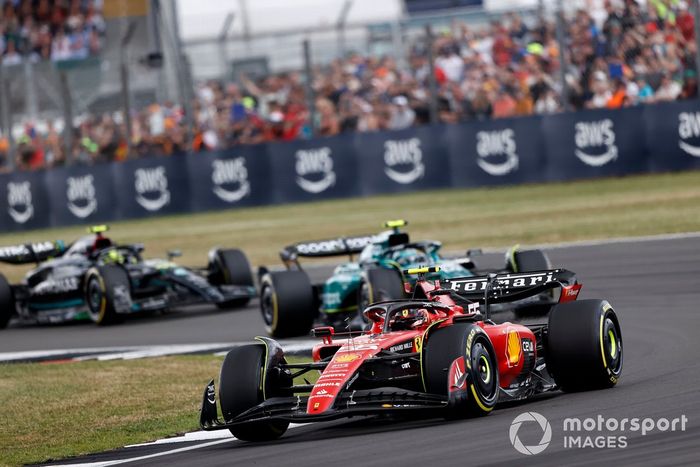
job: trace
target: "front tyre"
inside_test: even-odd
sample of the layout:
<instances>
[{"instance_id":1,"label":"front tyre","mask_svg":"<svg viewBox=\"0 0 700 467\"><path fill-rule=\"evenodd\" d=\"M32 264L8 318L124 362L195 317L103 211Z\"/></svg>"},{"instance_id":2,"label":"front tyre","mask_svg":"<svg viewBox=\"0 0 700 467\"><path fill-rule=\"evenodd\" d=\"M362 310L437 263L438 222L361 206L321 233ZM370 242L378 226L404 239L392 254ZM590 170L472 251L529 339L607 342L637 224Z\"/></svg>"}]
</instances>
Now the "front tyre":
<instances>
[{"instance_id":1,"label":"front tyre","mask_svg":"<svg viewBox=\"0 0 700 467\"><path fill-rule=\"evenodd\" d=\"M221 369L219 385L220 389L219 394L223 418L227 421L256 406L274 394L266 394L263 388L269 390L273 389L268 383L265 373L265 346L257 344L252 344L234 348L226 356ZM261 421L257 422L251 422L230 428L230 432L238 439L246 441L264 441L277 439L284 434L289 426L289 422L277 421Z\"/></svg>"},{"instance_id":2,"label":"front tyre","mask_svg":"<svg viewBox=\"0 0 700 467\"><path fill-rule=\"evenodd\" d=\"M129 313L131 306L131 290L129 278L125 269L117 265L106 265L89 269L85 277L85 298L87 305L89 318L98 325L106 325L115 324L123 321L125 313Z\"/></svg>"},{"instance_id":3,"label":"front tyre","mask_svg":"<svg viewBox=\"0 0 700 467\"><path fill-rule=\"evenodd\" d=\"M450 326L430 332L423 345L423 350L421 367L424 385L427 392L447 396L449 401L447 418L461 418L487 415L492 411L498 401L499 382L498 364L493 346L489 338L481 328L471 323L457 323ZM460 389L454 380L450 380L452 364L459 364L460 371L456 374L464 373L464 386ZM462 358L461 362L455 361Z\"/></svg>"},{"instance_id":4,"label":"front tyre","mask_svg":"<svg viewBox=\"0 0 700 467\"><path fill-rule=\"evenodd\" d=\"M581 300L557 305L550 311L546 354L547 368L557 384L561 389L568 392L609 388L617 384L622 372L623 356L623 347L621 331L618 319L611 305L606 300Z\"/></svg>"},{"instance_id":5,"label":"front tyre","mask_svg":"<svg viewBox=\"0 0 700 467\"><path fill-rule=\"evenodd\" d=\"M261 283L260 301L261 311L267 333L273 337L292 337L308 334L318 313L314 303L313 289L307 274L302 271L280 271L278 272L271 272L263 276Z\"/></svg>"}]
</instances>

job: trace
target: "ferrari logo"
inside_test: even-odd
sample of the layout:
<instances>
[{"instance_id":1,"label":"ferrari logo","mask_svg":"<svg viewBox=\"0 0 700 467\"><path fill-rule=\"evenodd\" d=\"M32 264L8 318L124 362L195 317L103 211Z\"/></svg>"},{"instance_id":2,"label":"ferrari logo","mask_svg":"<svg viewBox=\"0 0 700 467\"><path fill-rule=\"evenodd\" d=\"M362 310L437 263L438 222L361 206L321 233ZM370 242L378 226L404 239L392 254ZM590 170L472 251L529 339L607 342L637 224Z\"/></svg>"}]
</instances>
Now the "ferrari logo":
<instances>
[{"instance_id":1,"label":"ferrari logo","mask_svg":"<svg viewBox=\"0 0 700 467\"><path fill-rule=\"evenodd\" d=\"M422 346L422 336L416 336L414 339L414 352L421 352Z\"/></svg>"},{"instance_id":2,"label":"ferrari logo","mask_svg":"<svg viewBox=\"0 0 700 467\"><path fill-rule=\"evenodd\" d=\"M506 351L506 360L509 367L517 366L520 361L522 353L521 340L519 335L517 331L512 328L508 328L507 332Z\"/></svg>"}]
</instances>

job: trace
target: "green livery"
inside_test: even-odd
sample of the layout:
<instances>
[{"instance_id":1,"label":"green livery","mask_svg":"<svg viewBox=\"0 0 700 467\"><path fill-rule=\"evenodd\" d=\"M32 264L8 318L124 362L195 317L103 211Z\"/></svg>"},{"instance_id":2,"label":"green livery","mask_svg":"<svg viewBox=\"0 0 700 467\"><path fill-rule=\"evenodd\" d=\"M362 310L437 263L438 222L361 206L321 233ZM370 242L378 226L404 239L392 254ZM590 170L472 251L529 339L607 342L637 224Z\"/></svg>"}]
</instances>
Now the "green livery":
<instances>
[{"instance_id":1,"label":"green livery","mask_svg":"<svg viewBox=\"0 0 700 467\"><path fill-rule=\"evenodd\" d=\"M263 267L260 272L261 284L261 311L268 333L276 338L307 334L315 320L339 329L362 329L367 322L362 312L370 303L383 300L405 298L405 283L413 285L415 277L405 277L402 271L412 268L428 266L440 266L439 271L428 274L427 280L441 280L474 276L478 270L468 251L465 257L448 259L440 255L441 243L437 241L424 241L412 242L407 233L401 230L408 222L401 220L384 223L390 230L372 235L345 237L316 241L295 243L283 249L279 255L288 270L272 272ZM350 260L335 267L330 277L318 283L313 283L299 262L300 258L313 258L334 257L348 255ZM508 264L502 270L517 270ZM545 257L541 265L545 267L548 263ZM510 256L515 258L517 254L514 249Z\"/></svg>"}]
</instances>

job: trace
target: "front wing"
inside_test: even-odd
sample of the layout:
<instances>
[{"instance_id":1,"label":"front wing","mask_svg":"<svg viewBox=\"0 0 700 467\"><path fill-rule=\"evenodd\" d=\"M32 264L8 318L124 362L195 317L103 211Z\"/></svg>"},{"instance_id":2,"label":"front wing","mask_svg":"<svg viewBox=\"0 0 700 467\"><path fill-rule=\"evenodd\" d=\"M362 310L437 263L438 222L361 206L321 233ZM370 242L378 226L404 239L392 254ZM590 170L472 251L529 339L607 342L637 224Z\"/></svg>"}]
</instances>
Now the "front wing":
<instances>
[{"instance_id":1,"label":"front wing","mask_svg":"<svg viewBox=\"0 0 700 467\"><path fill-rule=\"evenodd\" d=\"M391 387L387 387L364 390L348 390L339 394L334 404L333 409L322 414L307 414L306 409L308 397L304 396L279 397L271 398L244 412L230 420L219 420L214 383L213 379L206 387L203 397L200 418L200 427L206 431L225 429L256 421L277 420L301 423L325 421L355 416L423 410L442 410L448 407L448 399L442 396Z\"/></svg>"}]
</instances>

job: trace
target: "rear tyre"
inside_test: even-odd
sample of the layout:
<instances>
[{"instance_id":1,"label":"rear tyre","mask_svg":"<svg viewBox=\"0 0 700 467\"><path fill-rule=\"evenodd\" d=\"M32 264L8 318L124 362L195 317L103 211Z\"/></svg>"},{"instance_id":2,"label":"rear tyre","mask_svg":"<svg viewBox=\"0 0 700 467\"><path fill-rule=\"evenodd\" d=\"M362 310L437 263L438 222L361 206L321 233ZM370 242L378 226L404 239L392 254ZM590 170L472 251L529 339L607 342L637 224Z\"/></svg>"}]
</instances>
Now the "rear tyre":
<instances>
[{"instance_id":1,"label":"rear tyre","mask_svg":"<svg viewBox=\"0 0 700 467\"><path fill-rule=\"evenodd\" d=\"M306 273L302 271L281 271L266 274L262 279L261 283L260 302L261 310L267 333L274 337L290 337L308 334L319 311L314 305L313 289Z\"/></svg>"},{"instance_id":2,"label":"rear tyre","mask_svg":"<svg viewBox=\"0 0 700 467\"><path fill-rule=\"evenodd\" d=\"M621 374L623 361L623 349L621 331L618 319L610 304L604 300L582 300L557 305L550 311L546 355L547 369L561 389L568 392L609 388L617 383Z\"/></svg>"},{"instance_id":3,"label":"rear tyre","mask_svg":"<svg viewBox=\"0 0 700 467\"><path fill-rule=\"evenodd\" d=\"M15 301L11 286L4 275L0 274L0 329L4 329L6 327L15 311Z\"/></svg>"},{"instance_id":4,"label":"rear tyre","mask_svg":"<svg viewBox=\"0 0 700 467\"><path fill-rule=\"evenodd\" d=\"M219 397L224 420L230 420L262 402L266 399L277 394L265 394L269 390L273 390L268 383L264 374L265 362L265 346L257 344L239 346L230 351L226 356L221 369L219 386L220 390ZM230 428L230 432L238 439L246 441L264 441L277 439L284 434L289 426L289 422L275 421L261 421L248 423Z\"/></svg>"},{"instance_id":5,"label":"rear tyre","mask_svg":"<svg viewBox=\"0 0 700 467\"><path fill-rule=\"evenodd\" d=\"M546 253L539 249L529 250L518 250L515 247L508 252L506 269L513 272L530 272L551 269L551 263Z\"/></svg>"},{"instance_id":6,"label":"rear tyre","mask_svg":"<svg viewBox=\"0 0 700 467\"><path fill-rule=\"evenodd\" d=\"M492 411L498 401L499 381L498 366L494 349L490 339L480 327L470 323L457 323L451 326L431 331L423 345L422 372L425 388L428 393L450 396L447 418L461 418L486 415ZM453 361L461 357L470 362L470 366L465 364L467 391L449 394L448 372Z\"/></svg>"},{"instance_id":7,"label":"rear tyre","mask_svg":"<svg viewBox=\"0 0 700 467\"><path fill-rule=\"evenodd\" d=\"M245 254L239 249L214 249L210 255L210 262L209 267L211 276L216 283L228 285L235 285L254 286L253 276L249 262ZM226 309L245 306L250 300L250 298L240 298L217 304L220 309Z\"/></svg>"},{"instance_id":8,"label":"rear tyre","mask_svg":"<svg viewBox=\"0 0 700 467\"><path fill-rule=\"evenodd\" d=\"M105 265L89 269L85 278L85 288L86 302L88 306L88 315L93 322L99 325L109 325L119 323L124 320L124 314L117 311L128 312L131 305L131 289L128 275L124 268L116 265Z\"/></svg>"},{"instance_id":9,"label":"rear tyre","mask_svg":"<svg viewBox=\"0 0 700 467\"><path fill-rule=\"evenodd\" d=\"M369 323L363 313L364 309L373 303L386 300L401 299L405 297L403 280L399 272L393 269L374 268L366 271L358 289L358 312L364 324Z\"/></svg>"}]
</instances>

